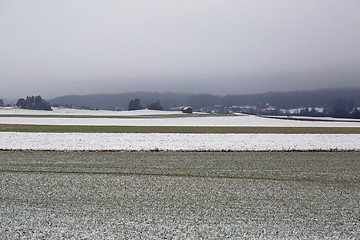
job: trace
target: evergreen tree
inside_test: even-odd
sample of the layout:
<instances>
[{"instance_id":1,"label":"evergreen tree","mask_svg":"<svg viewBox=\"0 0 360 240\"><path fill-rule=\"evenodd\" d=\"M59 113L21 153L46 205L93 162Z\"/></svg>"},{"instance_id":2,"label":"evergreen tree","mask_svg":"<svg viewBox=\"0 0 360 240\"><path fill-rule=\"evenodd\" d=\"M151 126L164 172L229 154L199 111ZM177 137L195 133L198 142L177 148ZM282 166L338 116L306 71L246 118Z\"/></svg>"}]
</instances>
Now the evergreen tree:
<instances>
[{"instance_id":1,"label":"evergreen tree","mask_svg":"<svg viewBox=\"0 0 360 240\"><path fill-rule=\"evenodd\" d=\"M138 110L142 109L142 107L140 103L140 99L136 98L132 100L131 99L129 103L128 108L129 111L134 110Z\"/></svg>"},{"instance_id":2,"label":"evergreen tree","mask_svg":"<svg viewBox=\"0 0 360 240\"><path fill-rule=\"evenodd\" d=\"M20 98L20 100L19 98L16 104L16 106L22 108L22 109L26 109L26 100L24 98Z\"/></svg>"},{"instance_id":3,"label":"evergreen tree","mask_svg":"<svg viewBox=\"0 0 360 240\"><path fill-rule=\"evenodd\" d=\"M338 98L330 102L330 106L336 114L337 113L342 113L351 111L354 106L354 104L353 99L349 98L351 99L342 98Z\"/></svg>"},{"instance_id":4,"label":"evergreen tree","mask_svg":"<svg viewBox=\"0 0 360 240\"><path fill-rule=\"evenodd\" d=\"M16 106L22 108L22 109L39 110L45 110L50 111L52 110L50 104L46 101L40 96L35 96L37 97L31 96L27 96L26 99L22 98L18 99Z\"/></svg>"},{"instance_id":5,"label":"evergreen tree","mask_svg":"<svg viewBox=\"0 0 360 240\"><path fill-rule=\"evenodd\" d=\"M153 110L163 110L163 108L160 104L160 102L158 99L157 101L148 105L148 109Z\"/></svg>"}]
</instances>

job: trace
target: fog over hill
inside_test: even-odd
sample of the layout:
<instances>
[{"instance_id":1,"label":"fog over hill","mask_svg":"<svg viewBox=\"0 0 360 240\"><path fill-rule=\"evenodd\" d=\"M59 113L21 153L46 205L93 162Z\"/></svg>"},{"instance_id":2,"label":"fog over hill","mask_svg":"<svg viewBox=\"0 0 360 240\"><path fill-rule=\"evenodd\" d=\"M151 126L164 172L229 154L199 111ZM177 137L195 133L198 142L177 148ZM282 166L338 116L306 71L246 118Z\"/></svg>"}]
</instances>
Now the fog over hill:
<instances>
[{"instance_id":1,"label":"fog over hill","mask_svg":"<svg viewBox=\"0 0 360 240\"><path fill-rule=\"evenodd\" d=\"M186 105L186 99L191 96L190 94L172 93L141 92L135 92L131 93L107 94L74 95L63 96L52 99L48 101L53 104L92 108L122 110L127 110L130 100L137 98L139 98L143 107L147 107L151 103L160 100L161 104L167 108L167 109L181 105Z\"/></svg>"},{"instance_id":2,"label":"fog over hill","mask_svg":"<svg viewBox=\"0 0 360 240\"><path fill-rule=\"evenodd\" d=\"M130 93L108 94L74 95L62 96L48 100L51 104L60 105L65 105L98 109L127 110L129 101L136 98L140 98L142 107L146 107L151 103L159 100L165 110L181 106L191 106L195 109L217 105L221 105L226 107L231 106L245 106L249 105L256 106L261 106L268 104L280 108L317 107L324 107L328 106L330 102L340 98L343 99L352 99L354 106L360 106L360 88L355 89L323 89L307 91L277 92L269 92L256 94L236 95L226 95L222 96L210 94L197 94L177 93L165 92L167 93L151 92L136 92Z\"/></svg>"}]
</instances>

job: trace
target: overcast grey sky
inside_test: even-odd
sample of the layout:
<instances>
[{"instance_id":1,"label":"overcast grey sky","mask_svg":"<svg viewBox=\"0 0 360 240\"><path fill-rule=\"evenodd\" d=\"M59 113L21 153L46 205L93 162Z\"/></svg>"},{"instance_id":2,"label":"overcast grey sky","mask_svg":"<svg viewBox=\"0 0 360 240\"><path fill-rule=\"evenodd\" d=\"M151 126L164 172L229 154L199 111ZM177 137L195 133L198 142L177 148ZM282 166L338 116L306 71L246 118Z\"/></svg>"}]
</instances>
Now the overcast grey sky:
<instances>
[{"instance_id":1,"label":"overcast grey sky","mask_svg":"<svg viewBox=\"0 0 360 240\"><path fill-rule=\"evenodd\" d=\"M0 0L0 98L14 98L30 95L41 95L47 98L68 94L113 93L136 91L163 91L226 94L295 90L330 87L360 87L360 0L165 0Z\"/></svg>"}]
</instances>

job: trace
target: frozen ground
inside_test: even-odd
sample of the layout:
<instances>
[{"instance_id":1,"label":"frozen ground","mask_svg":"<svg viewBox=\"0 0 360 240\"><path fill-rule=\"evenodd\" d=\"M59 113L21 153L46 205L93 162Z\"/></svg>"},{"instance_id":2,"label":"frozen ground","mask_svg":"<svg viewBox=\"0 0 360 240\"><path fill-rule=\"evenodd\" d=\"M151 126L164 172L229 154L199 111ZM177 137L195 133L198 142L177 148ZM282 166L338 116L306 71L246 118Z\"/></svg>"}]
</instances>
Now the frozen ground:
<instances>
[{"instance_id":1,"label":"frozen ground","mask_svg":"<svg viewBox=\"0 0 360 240\"><path fill-rule=\"evenodd\" d=\"M60 108L53 108L53 111L31 110L24 109L4 108L0 108L0 114L17 114L40 115L77 115L100 116L126 116L149 115L156 115L179 114L182 112L178 111L166 111L146 110L148 109L133 111L120 111L98 110L84 110L80 109Z\"/></svg>"},{"instance_id":2,"label":"frozen ground","mask_svg":"<svg viewBox=\"0 0 360 240\"><path fill-rule=\"evenodd\" d=\"M277 134L166 134L160 133L156 134L142 133L26 133L0 132L0 149L26 149L49 150L150 150L154 149L165 150L232 150L237 151L250 150L327 150L331 149L346 150L360 150L360 134L354 134ZM152 111L148 110L115 112L111 111L92 111L56 108L53 112L17 110L20 115L52 114L59 115L104 116L99 118L63 118L55 117L51 118L41 117L0 117L0 124L27 124L50 125L125 126L227 126L304 127L360 127L360 122L326 122L273 119L247 115L210 117L189 117L185 115L181 117L167 117L162 114L175 114L180 112ZM151 115L160 116L153 118L107 118L106 116L126 116L136 116ZM14 109L1 109L0 114L14 114Z\"/></svg>"},{"instance_id":3,"label":"frozen ground","mask_svg":"<svg viewBox=\"0 0 360 240\"><path fill-rule=\"evenodd\" d=\"M54 150L155 150L153 149L177 151L178 150L232 150L236 151L249 150L261 151L276 150L329 150L333 149L342 150L360 150L360 134L176 134L154 133L28 133L6 132L0 132L0 149L13 149Z\"/></svg>"},{"instance_id":4,"label":"frozen ground","mask_svg":"<svg viewBox=\"0 0 360 240\"><path fill-rule=\"evenodd\" d=\"M360 227L360 193L359 152L317 153L210 153L138 152L4 152L0 151L0 200L0 239L359 239Z\"/></svg>"},{"instance_id":5,"label":"frozen ground","mask_svg":"<svg viewBox=\"0 0 360 240\"><path fill-rule=\"evenodd\" d=\"M264 118L256 116L247 115L245 116L234 116L212 117L187 117L165 118L164 117L158 118L133 118L129 119L123 118L44 118L22 117L0 117L0 124L26 124L49 125L83 125L106 126L257 126L280 127L360 127L360 122L329 122L307 121L288 120Z\"/></svg>"},{"instance_id":6,"label":"frozen ground","mask_svg":"<svg viewBox=\"0 0 360 240\"><path fill-rule=\"evenodd\" d=\"M105 111L101 110L97 111L86 110L66 109L61 108L50 112L43 111L17 110L19 115L69 115L92 116L104 116L104 118L67 118L55 117L49 118L43 117L39 118L29 117L0 117L0 124L27 124L50 125L85 125L108 126L257 126L280 127L360 127L360 122L347 122L342 119L338 122L303 121L265 118L251 115L225 116L215 117L188 117L192 115L184 114L184 117L172 117L168 118L164 115L182 114L181 112L171 111L156 111L150 110L128 111ZM0 115L14 115L14 109L0 109ZM106 118L106 116L129 116L136 117L131 119L125 118ZM152 118L139 118L145 115L159 116Z\"/></svg>"}]
</instances>

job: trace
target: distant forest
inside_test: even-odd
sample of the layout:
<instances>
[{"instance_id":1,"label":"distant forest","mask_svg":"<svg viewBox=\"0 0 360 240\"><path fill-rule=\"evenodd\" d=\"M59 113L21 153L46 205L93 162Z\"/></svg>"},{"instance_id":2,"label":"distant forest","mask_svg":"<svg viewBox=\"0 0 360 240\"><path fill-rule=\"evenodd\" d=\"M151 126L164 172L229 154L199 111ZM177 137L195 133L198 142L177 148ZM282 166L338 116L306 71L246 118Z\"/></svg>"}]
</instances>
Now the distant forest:
<instances>
[{"instance_id":1,"label":"distant forest","mask_svg":"<svg viewBox=\"0 0 360 240\"><path fill-rule=\"evenodd\" d=\"M36 110L42 110L51 111L52 109L50 105L50 103L45 100L40 96L28 96L25 98L21 98L17 100L16 106L23 109Z\"/></svg>"},{"instance_id":2,"label":"distant forest","mask_svg":"<svg viewBox=\"0 0 360 240\"><path fill-rule=\"evenodd\" d=\"M277 92L270 92L257 94L237 95L228 95L222 96L210 94L193 94L171 93L136 92L132 93L109 94L75 95L63 96L48 100L52 105L56 105L78 107L94 109L123 110L128 110L129 102L133 99L140 99L142 106L147 106L154 102L159 101L164 110L169 110L184 106L191 106L196 112L207 108L220 107L228 108L235 106L255 106L259 108L263 108L267 106L273 106L277 108L284 109L324 107L331 107L335 101L343 100L350 101L353 107L360 106L360 88L358 89L324 89L309 91Z\"/></svg>"}]
</instances>

